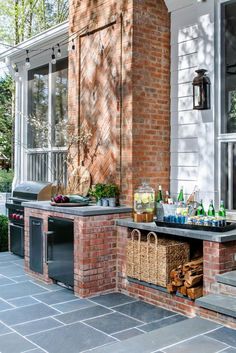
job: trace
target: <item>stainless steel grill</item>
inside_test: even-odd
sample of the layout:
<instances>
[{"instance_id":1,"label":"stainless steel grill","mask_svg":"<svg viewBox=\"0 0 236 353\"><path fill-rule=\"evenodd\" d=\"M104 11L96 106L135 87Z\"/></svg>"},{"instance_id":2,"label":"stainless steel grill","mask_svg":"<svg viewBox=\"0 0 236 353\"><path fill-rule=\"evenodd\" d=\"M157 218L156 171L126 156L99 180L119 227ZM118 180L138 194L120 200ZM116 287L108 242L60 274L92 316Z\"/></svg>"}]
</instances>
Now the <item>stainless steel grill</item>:
<instances>
[{"instance_id":1,"label":"stainless steel grill","mask_svg":"<svg viewBox=\"0 0 236 353\"><path fill-rule=\"evenodd\" d=\"M53 192L53 184L48 182L25 182L15 186L17 187L13 190L12 197L9 198L10 202L5 203L8 210L9 225L10 245L10 250L15 254L20 256L24 256L24 207L21 202L33 201L37 201L50 200Z\"/></svg>"}]
</instances>

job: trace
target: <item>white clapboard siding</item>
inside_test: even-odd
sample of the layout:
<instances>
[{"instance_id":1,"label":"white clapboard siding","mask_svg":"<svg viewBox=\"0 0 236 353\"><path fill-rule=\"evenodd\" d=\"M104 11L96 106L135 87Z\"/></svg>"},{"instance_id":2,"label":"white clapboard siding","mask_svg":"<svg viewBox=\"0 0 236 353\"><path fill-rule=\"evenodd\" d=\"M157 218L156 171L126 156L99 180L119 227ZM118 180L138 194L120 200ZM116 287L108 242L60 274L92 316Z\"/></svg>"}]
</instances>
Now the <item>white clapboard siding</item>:
<instances>
[{"instance_id":1,"label":"white clapboard siding","mask_svg":"<svg viewBox=\"0 0 236 353\"><path fill-rule=\"evenodd\" d=\"M172 167L172 173L178 177L178 179L183 180L195 181L195 183L198 179L198 172L195 167Z\"/></svg>"},{"instance_id":2,"label":"white clapboard siding","mask_svg":"<svg viewBox=\"0 0 236 353\"><path fill-rule=\"evenodd\" d=\"M190 138L198 138L199 130L199 124L185 124L181 125L172 125L171 134L171 138L179 138L177 139L185 138L183 139Z\"/></svg>"},{"instance_id":3,"label":"white clapboard siding","mask_svg":"<svg viewBox=\"0 0 236 353\"><path fill-rule=\"evenodd\" d=\"M183 184L186 193L191 193L196 184L201 190L201 197L207 200L209 196L214 197L214 110L202 111L193 111L192 83L193 79L196 75L195 70L201 68L207 69L212 84L211 99L214 105L214 1L200 2L189 0L165 0L171 13L171 193L176 194Z\"/></svg>"},{"instance_id":4,"label":"white clapboard siding","mask_svg":"<svg viewBox=\"0 0 236 353\"><path fill-rule=\"evenodd\" d=\"M178 153L179 152L183 152L183 154L186 150L189 152L193 152L198 153L198 138L172 138L171 151L172 152ZM176 176L175 173L173 171L173 176L177 177Z\"/></svg>"},{"instance_id":5,"label":"white clapboard siding","mask_svg":"<svg viewBox=\"0 0 236 353\"><path fill-rule=\"evenodd\" d=\"M199 115L197 111L195 110L188 110L190 111L186 111L172 112L171 120L171 124L173 125L184 124L198 124L199 122Z\"/></svg>"}]
</instances>

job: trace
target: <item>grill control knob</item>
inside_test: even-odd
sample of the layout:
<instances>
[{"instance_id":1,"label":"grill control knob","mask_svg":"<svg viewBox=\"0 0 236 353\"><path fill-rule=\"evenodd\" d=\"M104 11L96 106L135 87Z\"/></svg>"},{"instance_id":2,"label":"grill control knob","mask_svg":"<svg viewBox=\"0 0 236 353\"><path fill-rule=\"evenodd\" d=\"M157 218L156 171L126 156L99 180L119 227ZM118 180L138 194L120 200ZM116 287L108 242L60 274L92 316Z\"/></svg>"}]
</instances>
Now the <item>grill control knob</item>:
<instances>
[{"instance_id":1,"label":"grill control knob","mask_svg":"<svg viewBox=\"0 0 236 353\"><path fill-rule=\"evenodd\" d=\"M23 215L20 215L20 218L18 219L23 220L24 219Z\"/></svg>"},{"instance_id":2,"label":"grill control knob","mask_svg":"<svg viewBox=\"0 0 236 353\"><path fill-rule=\"evenodd\" d=\"M14 212L11 216L12 219L16 219L16 214Z\"/></svg>"},{"instance_id":3,"label":"grill control knob","mask_svg":"<svg viewBox=\"0 0 236 353\"><path fill-rule=\"evenodd\" d=\"M15 217L16 220L20 220L20 215L18 214L16 214Z\"/></svg>"}]
</instances>

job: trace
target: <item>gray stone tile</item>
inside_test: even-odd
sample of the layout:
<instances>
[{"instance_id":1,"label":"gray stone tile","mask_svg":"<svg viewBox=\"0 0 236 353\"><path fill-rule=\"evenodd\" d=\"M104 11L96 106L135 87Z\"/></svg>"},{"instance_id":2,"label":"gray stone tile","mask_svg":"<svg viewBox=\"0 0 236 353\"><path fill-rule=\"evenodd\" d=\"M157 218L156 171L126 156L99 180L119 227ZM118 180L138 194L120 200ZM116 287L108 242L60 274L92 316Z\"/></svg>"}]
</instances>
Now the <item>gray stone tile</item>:
<instances>
[{"instance_id":1,"label":"gray stone tile","mask_svg":"<svg viewBox=\"0 0 236 353\"><path fill-rule=\"evenodd\" d=\"M29 296L26 297L23 297L21 298L8 300L9 303L17 307L27 306L28 305L36 304L39 302L33 298Z\"/></svg>"},{"instance_id":2,"label":"gray stone tile","mask_svg":"<svg viewBox=\"0 0 236 353\"><path fill-rule=\"evenodd\" d=\"M1 287L0 296L4 299L11 299L19 297L21 297L34 294L46 292L46 290L33 283L29 282L24 282L22 283L17 283Z\"/></svg>"},{"instance_id":3,"label":"gray stone tile","mask_svg":"<svg viewBox=\"0 0 236 353\"><path fill-rule=\"evenodd\" d=\"M203 352L206 353L215 353L227 347L227 345L210 338L206 336L200 336L175 345L171 347L166 349L161 349L166 353L190 353L188 352L195 353Z\"/></svg>"},{"instance_id":4,"label":"gray stone tile","mask_svg":"<svg viewBox=\"0 0 236 353\"><path fill-rule=\"evenodd\" d=\"M14 281L4 276L0 275L0 286L9 284L16 283Z\"/></svg>"},{"instance_id":5,"label":"gray stone tile","mask_svg":"<svg viewBox=\"0 0 236 353\"><path fill-rule=\"evenodd\" d=\"M44 293L39 295L34 295L35 298L40 301L50 305L53 304L65 302L76 299L73 292L67 289L60 289L62 290L51 292L45 292L44 290Z\"/></svg>"},{"instance_id":6,"label":"gray stone tile","mask_svg":"<svg viewBox=\"0 0 236 353\"><path fill-rule=\"evenodd\" d=\"M132 328L115 334L112 334L112 336L120 340L121 341L125 340L129 338L137 336L141 334L145 334L139 330L135 328Z\"/></svg>"},{"instance_id":7,"label":"gray stone tile","mask_svg":"<svg viewBox=\"0 0 236 353\"><path fill-rule=\"evenodd\" d=\"M37 348L36 349L28 351L26 352L29 353L44 353L46 352L41 349Z\"/></svg>"},{"instance_id":8,"label":"gray stone tile","mask_svg":"<svg viewBox=\"0 0 236 353\"><path fill-rule=\"evenodd\" d=\"M25 339L21 336L16 333L9 333L11 334L4 335L0 337L0 352L3 353L20 353L30 349L36 348L36 346L32 343Z\"/></svg>"},{"instance_id":9,"label":"gray stone tile","mask_svg":"<svg viewBox=\"0 0 236 353\"><path fill-rule=\"evenodd\" d=\"M96 304L88 300L84 299L78 299L74 300L64 303L52 305L52 307L64 313L66 313L72 311L86 308L91 307L96 305Z\"/></svg>"},{"instance_id":10,"label":"gray stone tile","mask_svg":"<svg viewBox=\"0 0 236 353\"><path fill-rule=\"evenodd\" d=\"M91 298L90 299L98 304L103 305L107 307L111 307L123 304L132 302L137 301L137 300L131 297L125 295L121 293L109 293L111 294L107 294L98 296Z\"/></svg>"},{"instance_id":11,"label":"gray stone tile","mask_svg":"<svg viewBox=\"0 0 236 353\"><path fill-rule=\"evenodd\" d=\"M175 314L174 312L146 303L142 301L139 301L131 303L116 307L114 309L120 312L135 318L142 321L146 323L164 318L165 317L171 316Z\"/></svg>"},{"instance_id":12,"label":"gray stone tile","mask_svg":"<svg viewBox=\"0 0 236 353\"><path fill-rule=\"evenodd\" d=\"M4 311L0 313L0 321L10 326L25 322L42 318L54 315L56 315L58 312L52 308L42 303L38 303L38 304L22 307Z\"/></svg>"},{"instance_id":13,"label":"gray stone tile","mask_svg":"<svg viewBox=\"0 0 236 353\"><path fill-rule=\"evenodd\" d=\"M1 251L0 256L0 263L7 262L5 261L11 262L16 261L20 259L21 259L21 257L14 255L10 253L4 253L4 252L2 253Z\"/></svg>"},{"instance_id":14,"label":"gray stone tile","mask_svg":"<svg viewBox=\"0 0 236 353\"><path fill-rule=\"evenodd\" d=\"M11 278L12 277L23 275L24 275L24 269L21 267L15 264L11 264L7 266L0 266L0 274L2 274L6 276Z\"/></svg>"},{"instance_id":15,"label":"gray stone tile","mask_svg":"<svg viewBox=\"0 0 236 353\"><path fill-rule=\"evenodd\" d=\"M2 323L0 323L0 335L6 334L10 332L11 332L13 331Z\"/></svg>"},{"instance_id":16,"label":"gray stone tile","mask_svg":"<svg viewBox=\"0 0 236 353\"><path fill-rule=\"evenodd\" d=\"M117 312L111 314L96 318L84 321L87 323L87 324L108 334L110 334L128 329L128 328L132 328L141 324L140 323L139 321L128 317Z\"/></svg>"},{"instance_id":17,"label":"gray stone tile","mask_svg":"<svg viewBox=\"0 0 236 353\"><path fill-rule=\"evenodd\" d=\"M110 352L119 353L146 353L155 352L161 350L162 352L162 348L178 343L182 341L214 329L220 326L212 322L197 317L192 319L188 319L177 323L154 331L148 332L146 334L137 336L118 343L113 344L107 347L103 347L94 349L93 353L112 353Z\"/></svg>"},{"instance_id":18,"label":"gray stone tile","mask_svg":"<svg viewBox=\"0 0 236 353\"><path fill-rule=\"evenodd\" d=\"M176 314L178 315L176 315L162 319L158 321L153 322L140 326L140 329L145 330L143 331L149 332L175 323L178 322L188 319L186 316L180 315Z\"/></svg>"},{"instance_id":19,"label":"gray stone tile","mask_svg":"<svg viewBox=\"0 0 236 353\"><path fill-rule=\"evenodd\" d=\"M23 282L24 282L28 281L32 279L33 278L27 275L20 275L22 276L11 277L14 281L18 283Z\"/></svg>"},{"instance_id":20,"label":"gray stone tile","mask_svg":"<svg viewBox=\"0 0 236 353\"><path fill-rule=\"evenodd\" d=\"M81 323L76 323L74 324L65 326L41 333L35 334L30 336L30 340L51 353L78 353L90 349L94 347L100 346L113 341L112 338L89 327Z\"/></svg>"},{"instance_id":21,"label":"gray stone tile","mask_svg":"<svg viewBox=\"0 0 236 353\"><path fill-rule=\"evenodd\" d=\"M98 305L91 307L74 311L59 315L56 316L57 319L66 324L75 323L73 322L81 321L86 319L93 318L98 316L103 315L110 313L112 313L112 311L108 309Z\"/></svg>"},{"instance_id":22,"label":"gray stone tile","mask_svg":"<svg viewBox=\"0 0 236 353\"><path fill-rule=\"evenodd\" d=\"M226 315L231 316L236 318L236 302L235 297L219 294L211 294L202 297L196 300L197 305L201 306L201 307L209 309Z\"/></svg>"},{"instance_id":23,"label":"gray stone tile","mask_svg":"<svg viewBox=\"0 0 236 353\"><path fill-rule=\"evenodd\" d=\"M32 282L39 285L40 286L44 288L48 291L57 291L62 289L62 287L57 284L51 283L53 284L48 284L41 281L40 280L32 279Z\"/></svg>"},{"instance_id":24,"label":"gray stone tile","mask_svg":"<svg viewBox=\"0 0 236 353\"><path fill-rule=\"evenodd\" d=\"M15 308L13 306L4 301L5 300L0 299L0 312L4 310ZM1 294L1 289L0 292Z\"/></svg>"},{"instance_id":25,"label":"gray stone tile","mask_svg":"<svg viewBox=\"0 0 236 353\"><path fill-rule=\"evenodd\" d=\"M236 330L224 327L223 327L208 334L206 335L209 337L214 338L220 341L236 348Z\"/></svg>"},{"instance_id":26,"label":"gray stone tile","mask_svg":"<svg viewBox=\"0 0 236 353\"><path fill-rule=\"evenodd\" d=\"M13 326L14 330L15 330L24 336L30 335L38 332L47 330L53 328L59 327L63 325L63 324L54 319L50 317L46 318L45 318L33 321L27 322L29 323L20 324Z\"/></svg>"},{"instance_id":27,"label":"gray stone tile","mask_svg":"<svg viewBox=\"0 0 236 353\"><path fill-rule=\"evenodd\" d=\"M230 271L232 272L228 272L221 274L220 274L216 276L216 280L221 283L228 284L226 285L236 286L236 271Z\"/></svg>"},{"instance_id":28,"label":"gray stone tile","mask_svg":"<svg viewBox=\"0 0 236 353\"><path fill-rule=\"evenodd\" d=\"M225 350L221 352L223 353L236 353L236 349L234 348L230 347Z\"/></svg>"},{"instance_id":29,"label":"gray stone tile","mask_svg":"<svg viewBox=\"0 0 236 353\"><path fill-rule=\"evenodd\" d=\"M29 353L44 353L46 352L41 349L37 348L36 349L28 351L26 352Z\"/></svg>"}]
</instances>

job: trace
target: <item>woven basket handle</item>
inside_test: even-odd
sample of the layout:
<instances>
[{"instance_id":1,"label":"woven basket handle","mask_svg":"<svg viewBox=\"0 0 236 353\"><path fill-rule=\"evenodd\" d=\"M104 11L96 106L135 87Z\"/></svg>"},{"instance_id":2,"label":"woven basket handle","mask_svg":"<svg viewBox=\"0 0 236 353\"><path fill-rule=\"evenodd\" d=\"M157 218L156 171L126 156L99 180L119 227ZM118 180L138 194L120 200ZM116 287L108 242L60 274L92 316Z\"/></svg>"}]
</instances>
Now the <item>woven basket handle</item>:
<instances>
[{"instance_id":1,"label":"woven basket handle","mask_svg":"<svg viewBox=\"0 0 236 353\"><path fill-rule=\"evenodd\" d=\"M150 270L151 266L155 266L156 268L157 264L157 250L158 238L156 234L157 233L151 232L149 232L147 236L147 255L148 271L148 278L150 282ZM155 264L150 264L149 251L149 246L151 242L151 237L154 237L155 241Z\"/></svg>"},{"instance_id":2,"label":"woven basket handle","mask_svg":"<svg viewBox=\"0 0 236 353\"><path fill-rule=\"evenodd\" d=\"M133 252L132 267L132 274L134 274L134 244L135 236L137 236L138 244L138 249L139 265L139 269L138 274L139 272L139 277L138 279L140 280L141 263L141 233L138 229L134 229L131 233L131 237L133 249L132 254Z\"/></svg>"}]
</instances>

